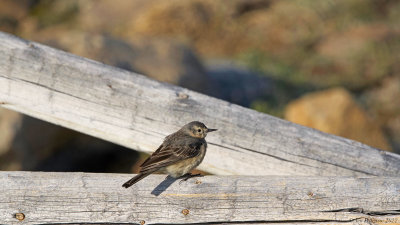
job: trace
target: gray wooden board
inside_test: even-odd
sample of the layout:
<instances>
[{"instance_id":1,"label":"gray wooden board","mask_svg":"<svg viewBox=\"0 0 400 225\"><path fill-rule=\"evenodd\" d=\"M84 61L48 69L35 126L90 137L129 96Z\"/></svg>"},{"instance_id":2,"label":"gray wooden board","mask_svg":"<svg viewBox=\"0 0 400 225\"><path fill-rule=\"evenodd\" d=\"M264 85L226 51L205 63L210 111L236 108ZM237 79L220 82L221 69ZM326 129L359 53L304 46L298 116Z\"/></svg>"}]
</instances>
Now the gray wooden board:
<instances>
[{"instance_id":1,"label":"gray wooden board","mask_svg":"<svg viewBox=\"0 0 400 225\"><path fill-rule=\"evenodd\" d=\"M188 122L195 120L203 121L208 127L220 129L207 137L209 149L205 159L199 168L211 173L223 175L315 175L319 176L342 175L348 176L371 175L400 176L400 155L378 150L363 144L308 128L236 105L175 86L155 81L141 75L126 71L77 56L36 43L23 40L5 33L0 33L0 105L13 110L131 148L141 151L150 152L154 151L162 141L165 136L175 131Z\"/></svg>"},{"instance_id":2,"label":"gray wooden board","mask_svg":"<svg viewBox=\"0 0 400 225\"><path fill-rule=\"evenodd\" d=\"M159 223L181 224L186 223L248 223L252 222L265 223L309 223L314 222L323 223L355 223L373 221L396 221L400 224L400 177L368 177L363 178L343 177L258 176L209 176L194 178L182 183L173 179L165 179L166 175L151 175L126 190L120 186L133 175L126 174L56 173L34 172L0 172L0 223L11 224L88 223L139 223L143 220L146 224ZM23 213L26 217L20 222L14 217L18 213ZM186 215L182 214L183 210L188 210Z\"/></svg>"}]
</instances>

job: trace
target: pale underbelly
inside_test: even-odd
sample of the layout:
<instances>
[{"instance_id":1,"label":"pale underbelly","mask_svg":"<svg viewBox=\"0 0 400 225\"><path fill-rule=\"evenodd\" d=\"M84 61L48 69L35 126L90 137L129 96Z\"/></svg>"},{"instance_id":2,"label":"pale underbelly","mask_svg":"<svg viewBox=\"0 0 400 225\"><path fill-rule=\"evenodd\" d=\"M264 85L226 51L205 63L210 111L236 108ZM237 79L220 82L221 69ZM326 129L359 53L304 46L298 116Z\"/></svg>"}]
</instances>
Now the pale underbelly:
<instances>
[{"instance_id":1,"label":"pale underbelly","mask_svg":"<svg viewBox=\"0 0 400 225\"><path fill-rule=\"evenodd\" d=\"M171 165L167 167L166 168L167 173L171 176L175 178L181 177L182 176L188 173L200 164L204 158L205 154L205 150L203 150L199 155L199 156L183 160L175 164Z\"/></svg>"}]
</instances>

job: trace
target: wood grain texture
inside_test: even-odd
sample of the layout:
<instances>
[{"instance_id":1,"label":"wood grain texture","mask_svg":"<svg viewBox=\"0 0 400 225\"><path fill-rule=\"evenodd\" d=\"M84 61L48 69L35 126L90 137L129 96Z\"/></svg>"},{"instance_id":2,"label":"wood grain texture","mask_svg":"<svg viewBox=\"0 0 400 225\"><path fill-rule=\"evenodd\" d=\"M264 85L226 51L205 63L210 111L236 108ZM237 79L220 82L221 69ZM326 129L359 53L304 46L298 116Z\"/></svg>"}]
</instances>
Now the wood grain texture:
<instances>
[{"instance_id":1,"label":"wood grain texture","mask_svg":"<svg viewBox=\"0 0 400 225\"><path fill-rule=\"evenodd\" d=\"M315 222L326 223L366 224L371 221L396 221L400 224L400 178L388 177L378 177L360 178L342 177L258 176L209 176L194 178L182 183L173 179L164 179L166 175L150 175L127 190L120 185L132 176L127 174L54 173L32 172L0 172L0 223L11 224L89 223L128 223L137 224L144 220L146 224L161 223L181 224L200 223L283 223L310 223ZM26 217L20 223L14 216L18 213L23 213Z\"/></svg>"},{"instance_id":2,"label":"wood grain texture","mask_svg":"<svg viewBox=\"0 0 400 225\"><path fill-rule=\"evenodd\" d=\"M400 176L400 155L382 151L357 142L324 133L204 95L186 89L152 80L141 75L119 69L32 42L26 41L4 33L0 33L0 101L2 106L56 124L66 127L140 151L151 152L157 148L165 136L175 131L188 122L195 120L203 121L208 127L220 129L208 136L209 150L200 168L211 173L225 175L314 175L318 176L343 175L348 176L371 175Z\"/></svg>"}]
</instances>

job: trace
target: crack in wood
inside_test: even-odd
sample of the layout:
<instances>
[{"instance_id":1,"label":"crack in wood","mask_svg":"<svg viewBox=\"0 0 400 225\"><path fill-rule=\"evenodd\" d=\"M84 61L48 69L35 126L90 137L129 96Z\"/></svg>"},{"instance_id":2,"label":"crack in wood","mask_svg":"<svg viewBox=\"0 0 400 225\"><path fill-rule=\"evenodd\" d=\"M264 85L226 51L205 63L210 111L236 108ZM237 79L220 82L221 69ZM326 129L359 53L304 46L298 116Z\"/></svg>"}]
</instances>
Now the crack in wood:
<instances>
[{"instance_id":1,"label":"crack in wood","mask_svg":"<svg viewBox=\"0 0 400 225\"><path fill-rule=\"evenodd\" d=\"M220 221L212 222L192 223L186 223L184 224L194 225L198 225L205 224L209 225L226 224L263 224L261 223L270 224L288 224L292 223L299 224L303 223L307 224L312 223L344 223L348 222L349 223L357 221L366 219L367 218L359 217L361 218L357 218L346 220L325 220L321 219L309 220L264 220L244 221ZM155 225L157 224L174 225L177 223L150 223Z\"/></svg>"},{"instance_id":2,"label":"crack in wood","mask_svg":"<svg viewBox=\"0 0 400 225\"><path fill-rule=\"evenodd\" d=\"M233 146L252 152L268 156L279 160L292 163L308 167L317 168L319 167L316 167L309 165L294 161L290 160L277 156L263 152L251 149L236 145Z\"/></svg>"},{"instance_id":3,"label":"crack in wood","mask_svg":"<svg viewBox=\"0 0 400 225\"><path fill-rule=\"evenodd\" d=\"M322 212L350 212L359 213L371 216L376 216L381 215L379 216L394 215L400 215L400 209L391 210L375 211L366 210L362 208L346 208L342 209L331 210L323 211L319 211Z\"/></svg>"},{"instance_id":4,"label":"crack in wood","mask_svg":"<svg viewBox=\"0 0 400 225\"><path fill-rule=\"evenodd\" d=\"M92 101L86 98L82 98L78 96L74 95L64 92L61 91L51 87L31 81L19 78L10 77L2 76L0 75L1 78L4 78L9 80L26 82L27 83L44 88L50 91L72 97L83 101L86 102L92 103L100 106L104 106L104 104L98 102ZM108 102L108 105L112 107L127 108L119 105L113 105ZM49 99L48 100L49 102Z\"/></svg>"},{"instance_id":5,"label":"crack in wood","mask_svg":"<svg viewBox=\"0 0 400 225\"><path fill-rule=\"evenodd\" d=\"M283 220L285 221L279 220L265 220L243 221L223 221L209 222L191 223L189 222L184 224L193 225L210 225L231 224L264 224L262 223L269 224L287 224L292 223L296 224L323 223L349 223L359 221L367 221L370 219L361 217L359 218L352 219L346 220ZM129 223L131 222L123 223L110 223L106 222L108 223L64 223L62 224L71 225L94 225L115 224L134 225L141 224L139 223ZM176 225L176 223L150 223L148 224L157 225Z\"/></svg>"},{"instance_id":6,"label":"crack in wood","mask_svg":"<svg viewBox=\"0 0 400 225\"><path fill-rule=\"evenodd\" d=\"M299 157L301 157L316 161L321 163L326 164L332 165L336 167L338 167L352 171L360 173L367 175L377 176L376 175L376 174L371 173L360 170L354 169L356 168L351 168L341 165L335 164L330 162L324 161L318 159L305 156L301 156L297 155Z\"/></svg>"}]
</instances>

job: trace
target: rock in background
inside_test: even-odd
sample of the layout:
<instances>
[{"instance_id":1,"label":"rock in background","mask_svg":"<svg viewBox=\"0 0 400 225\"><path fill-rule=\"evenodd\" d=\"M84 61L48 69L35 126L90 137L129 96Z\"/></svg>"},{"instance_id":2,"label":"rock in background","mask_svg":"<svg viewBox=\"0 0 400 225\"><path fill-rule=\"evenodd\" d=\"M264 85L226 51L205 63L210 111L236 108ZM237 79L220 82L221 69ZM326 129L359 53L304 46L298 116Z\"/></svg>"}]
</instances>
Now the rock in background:
<instances>
[{"instance_id":1,"label":"rock in background","mask_svg":"<svg viewBox=\"0 0 400 225\"><path fill-rule=\"evenodd\" d=\"M392 150L386 139L378 123L371 118L355 101L349 92L342 88L335 88L332 89L311 93L304 96L288 104L285 113L285 119L306 126L314 128L329 133L355 140L362 142L371 146L385 150Z\"/></svg>"},{"instance_id":2,"label":"rock in background","mask_svg":"<svg viewBox=\"0 0 400 225\"><path fill-rule=\"evenodd\" d=\"M400 149L400 76L390 76L382 80L377 86L367 90L362 95L361 99L364 103L373 117L383 128L394 149L397 149L398 153Z\"/></svg>"}]
</instances>

